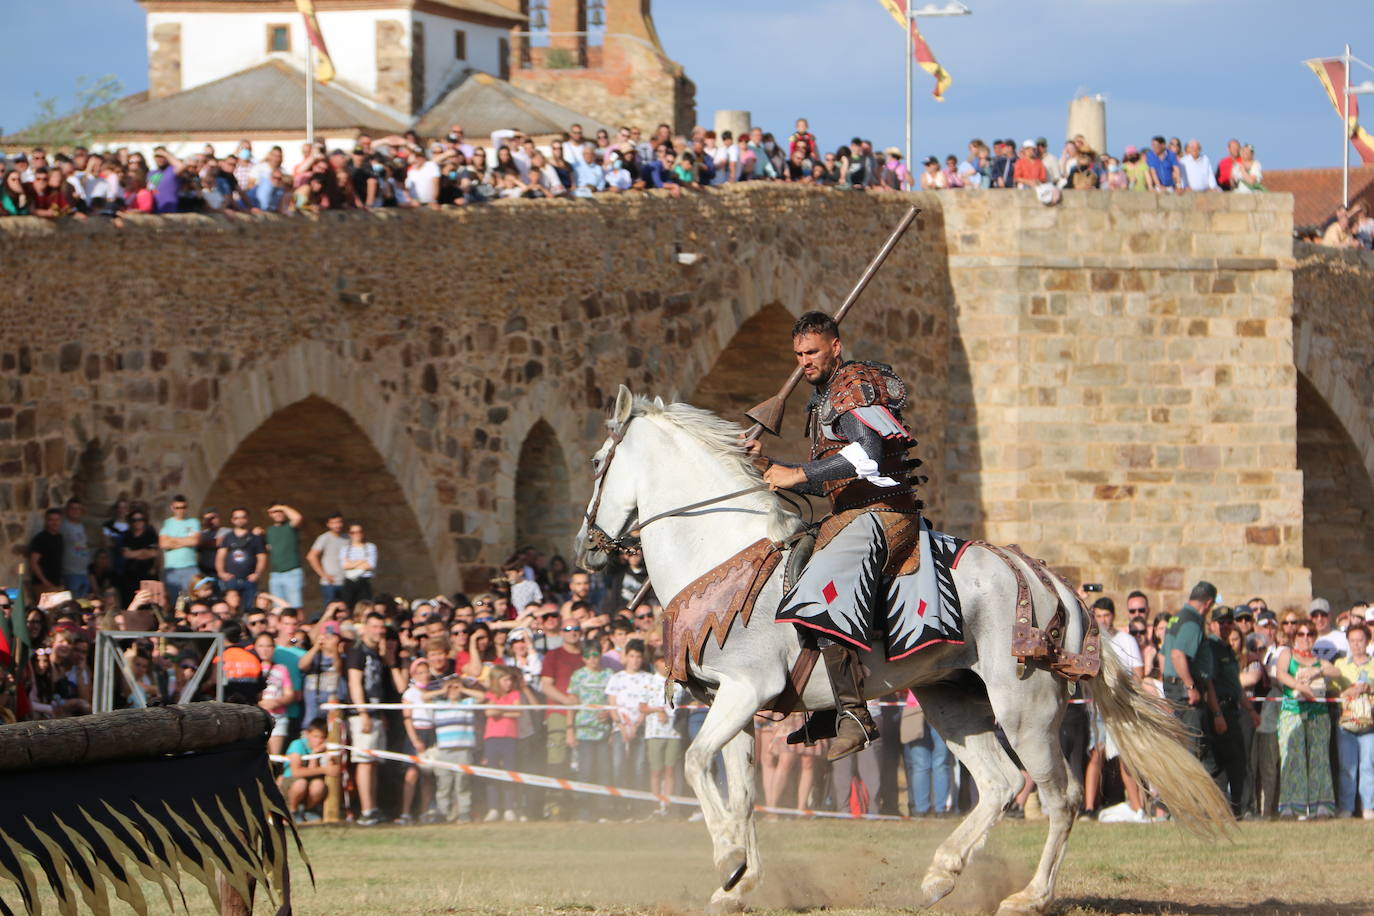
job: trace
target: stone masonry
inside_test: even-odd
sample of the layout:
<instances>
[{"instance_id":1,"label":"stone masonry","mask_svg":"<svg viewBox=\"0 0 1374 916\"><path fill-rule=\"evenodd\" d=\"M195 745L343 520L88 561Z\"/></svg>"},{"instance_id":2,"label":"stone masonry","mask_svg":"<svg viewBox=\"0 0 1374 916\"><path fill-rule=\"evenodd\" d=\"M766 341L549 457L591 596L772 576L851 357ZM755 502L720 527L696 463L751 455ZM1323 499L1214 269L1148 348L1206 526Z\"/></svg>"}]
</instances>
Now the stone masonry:
<instances>
[{"instance_id":1,"label":"stone masonry","mask_svg":"<svg viewBox=\"0 0 1374 916\"><path fill-rule=\"evenodd\" d=\"M1316 580L1339 603L1368 582L1325 572L1351 558L1304 526L1304 459L1327 492L1342 486L1369 502L1368 438L1368 372L1357 372L1361 342L1342 331L1341 309L1369 308L1370 276L1309 254L1295 273L1287 195L1170 198L1124 193L1069 194L1053 209L1022 193L853 194L799 187L744 185L705 195L606 196L592 201L516 201L454 211L324 215L317 219L128 218L127 227L0 220L0 261L10 278L1 301L10 344L0 349L0 548L24 540L43 508L77 491L96 504L122 494L148 499L159 519L172 492L260 506L308 490L309 534L335 504L365 518L392 565L394 589L477 587L519 539L563 554L590 486L586 460L602 440L604 409L621 381L637 392L693 400L731 414L773 392L788 372L786 325L806 307L834 308L910 202L924 214L845 325L848 352L894 363L913 385L912 420L931 481L923 494L936 524L956 533L1021 544L1076 579L1103 582L1110 594L1141 586L1159 606L1175 606L1195 579L1207 576L1233 601L1261 593L1275 606L1306 601ZM1312 347L1347 353L1326 377L1295 362L1294 328ZM550 479L566 487L568 505L546 510ZM799 437L802 394L790 405L785 433ZM74 250L104 271L70 270ZM1340 402L1336 379L1364 399ZM703 255L694 266L677 263L678 250ZM327 474L303 456L315 447ZM345 483L309 488L320 475Z\"/></svg>"}]
</instances>

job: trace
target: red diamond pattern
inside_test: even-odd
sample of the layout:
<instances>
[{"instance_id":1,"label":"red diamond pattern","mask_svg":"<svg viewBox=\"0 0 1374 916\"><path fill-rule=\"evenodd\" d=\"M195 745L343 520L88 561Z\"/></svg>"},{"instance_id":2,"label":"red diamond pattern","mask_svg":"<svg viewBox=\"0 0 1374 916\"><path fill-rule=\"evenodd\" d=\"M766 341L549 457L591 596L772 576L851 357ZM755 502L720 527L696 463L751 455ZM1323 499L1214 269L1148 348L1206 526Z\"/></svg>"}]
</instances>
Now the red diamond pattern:
<instances>
[{"instance_id":1,"label":"red diamond pattern","mask_svg":"<svg viewBox=\"0 0 1374 916\"><path fill-rule=\"evenodd\" d=\"M822 588L822 594L828 603L833 603L838 596L838 591L832 579Z\"/></svg>"},{"instance_id":2,"label":"red diamond pattern","mask_svg":"<svg viewBox=\"0 0 1374 916\"><path fill-rule=\"evenodd\" d=\"M921 600L917 610L918 616L923 617L926 612L927 608L927 603L925 600Z\"/></svg>"}]
</instances>

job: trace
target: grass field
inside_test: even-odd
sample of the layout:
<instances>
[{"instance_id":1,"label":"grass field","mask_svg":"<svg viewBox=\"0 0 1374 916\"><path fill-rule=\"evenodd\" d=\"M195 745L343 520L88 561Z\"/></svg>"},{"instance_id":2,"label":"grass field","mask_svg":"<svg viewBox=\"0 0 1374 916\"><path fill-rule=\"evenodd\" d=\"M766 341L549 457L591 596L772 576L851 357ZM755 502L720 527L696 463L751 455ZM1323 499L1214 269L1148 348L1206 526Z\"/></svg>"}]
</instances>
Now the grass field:
<instances>
[{"instance_id":1,"label":"grass field","mask_svg":"<svg viewBox=\"0 0 1374 916\"><path fill-rule=\"evenodd\" d=\"M489 914L508 913L677 916L702 910L715 884L708 837L701 824L671 821L620 825L544 823L370 829L312 827L301 831L319 883L313 891L302 869L294 869L297 914ZM1249 914L1253 913L1346 914L1374 912L1369 863L1374 849L1374 825L1360 821L1243 824L1231 843L1204 843L1169 825L1104 825L1081 821L1072 835L1054 912L1081 916L1109 913ZM930 853L956 823L947 819L898 823L779 821L760 825L766 876L751 903L761 912L817 911L868 916L913 912ZM1006 822L999 826L939 912L985 912L1029 879L1044 837L1044 822Z\"/></svg>"},{"instance_id":2,"label":"grass field","mask_svg":"<svg viewBox=\"0 0 1374 916\"><path fill-rule=\"evenodd\" d=\"M684 916L702 911L715 885L708 838L702 824L674 821L628 824L535 823L395 828L306 827L300 831L317 879L314 889L299 862L292 862L295 913L301 916L436 916L442 914L569 916ZM1297 914L1321 916L1374 913L1370 863L1374 853L1374 824L1359 821L1243 824L1231 843L1203 843L1171 825L1104 825L1082 821L1073 833L1052 913L1076 916L1107 914ZM936 845L957 823L949 819L875 823L795 820L761 824L766 877L749 902L754 913L826 912L827 916L891 916L916 912L920 880ZM1044 822L1009 821L1000 825L937 913L992 912L1000 900L1028 882L1044 839ZM193 915L215 913L195 881L184 875L183 889ZM16 904L10 885L0 885L0 899ZM49 895L43 912L58 912ZM260 899L257 913L272 912Z\"/></svg>"}]
</instances>

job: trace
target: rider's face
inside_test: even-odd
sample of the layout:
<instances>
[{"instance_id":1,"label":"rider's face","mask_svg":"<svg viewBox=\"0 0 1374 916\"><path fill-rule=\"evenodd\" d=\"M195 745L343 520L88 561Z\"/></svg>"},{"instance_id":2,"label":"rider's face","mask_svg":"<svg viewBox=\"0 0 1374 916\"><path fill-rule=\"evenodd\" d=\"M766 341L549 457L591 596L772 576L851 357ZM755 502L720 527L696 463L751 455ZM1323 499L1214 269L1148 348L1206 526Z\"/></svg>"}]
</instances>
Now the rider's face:
<instances>
[{"instance_id":1,"label":"rider's face","mask_svg":"<svg viewBox=\"0 0 1374 916\"><path fill-rule=\"evenodd\" d=\"M827 381L840 362L841 343L838 338L812 332L796 336L793 341L794 352L805 379L809 384L818 385Z\"/></svg>"}]
</instances>

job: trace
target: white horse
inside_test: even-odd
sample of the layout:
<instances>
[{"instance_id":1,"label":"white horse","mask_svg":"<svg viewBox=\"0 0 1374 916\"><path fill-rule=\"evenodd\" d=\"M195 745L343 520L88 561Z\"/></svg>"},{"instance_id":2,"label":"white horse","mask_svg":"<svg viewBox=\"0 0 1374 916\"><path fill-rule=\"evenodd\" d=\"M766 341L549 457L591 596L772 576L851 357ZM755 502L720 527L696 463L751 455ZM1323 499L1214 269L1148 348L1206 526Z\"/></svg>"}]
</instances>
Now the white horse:
<instances>
[{"instance_id":1,"label":"white horse","mask_svg":"<svg viewBox=\"0 0 1374 916\"><path fill-rule=\"evenodd\" d=\"M1049 823L1047 840L1031 882L1001 902L1000 913L1042 912L1049 902L1083 792L1061 752L1058 735L1067 697L1065 680L1040 664L1028 664L1022 677L1010 649L1017 584L1011 569L991 550L969 547L954 572L962 609L966 646L934 646L893 664L880 651L863 656L869 698L912 687L928 719L977 782L979 803L937 850L922 883L926 907L943 898L1022 786L1021 774L994 734L996 721L1036 784ZM593 526L614 536L665 512L640 530L644 558L657 596L665 605L688 583L763 536L779 541L799 529L800 521L772 493L756 492L679 514L673 510L762 483L737 442L741 428L695 407L636 398L622 385L608 426L612 434L594 458L597 480L588 516ZM713 840L715 865L723 883L710 900L712 912L737 911L763 874L755 823L754 714L780 693L801 645L793 625L775 623L772 613L783 595L781 566L763 588L748 626L737 620L723 649L709 638L700 663L690 667L692 690L712 705L686 756L686 771ZM1197 760L1182 745L1183 730L1161 702L1142 693L1107 650L1100 675L1088 683L1128 766L1160 792L1175 818L1194 828L1217 834L1232 822L1228 804ZM1077 650L1087 619L1075 595L1056 581L1057 597L1026 567L1037 621L1043 625L1060 600L1070 609L1065 646ZM804 706L813 710L834 706L826 674L819 667L802 693ZM590 525L584 520L575 548L582 565L600 569L609 556L589 539ZM723 753L729 792L723 796L708 771L715 753Z\"/></svg>"}]
</instances>

